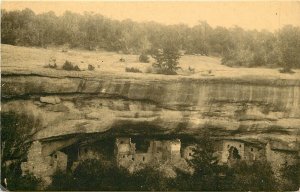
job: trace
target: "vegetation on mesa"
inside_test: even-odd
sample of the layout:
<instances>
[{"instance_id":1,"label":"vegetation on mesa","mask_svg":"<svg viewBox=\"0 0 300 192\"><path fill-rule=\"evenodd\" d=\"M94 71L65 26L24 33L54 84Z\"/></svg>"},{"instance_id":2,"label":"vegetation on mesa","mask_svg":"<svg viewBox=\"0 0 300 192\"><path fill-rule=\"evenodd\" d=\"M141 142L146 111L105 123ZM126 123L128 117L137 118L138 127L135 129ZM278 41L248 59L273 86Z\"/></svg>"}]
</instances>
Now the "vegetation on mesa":
<instances>
[{"instance_id":1,"label":"vegetation on mesa","mask_svg":"<svg viewBox=\"0 0 300 192\"><path fill-rule=\"evenodd\" d=\"M71 48L84 48L90 50L101 49L109 51L113 51L122 52L126 54L131 53L139 54L144 53L150 54L151 50L163 49L169 46L170 40L175 46L177 50L184 50L188 54L197 54L222 57L222 63L229 66L234 66L255 67L259 66L270 67L283 67L282 72L292 72L290 68L300 68L300 31L299 27L285 26L279 30L273 33L266 31L247 31L238 27L228 28L220 27L212 28L205 21L191 28L185 25L173 25L169 26L158 24L153 22L145 23L137 23L129 20L119 21L109 19L100 15L87 13L83 15L70 12L66 12L61 16L57 16L52 12L37 14L28 9L21 11L2 11L1 24L1 37L2 43L14 45L47 47L51 45L66 45ZM163 68L159 69L160 72L165 73L165 65L158 64ZM170 66L177 63L170 60ZM173 73L174 69L170 69L168 73Z\"/></svg>"}]
</instances>

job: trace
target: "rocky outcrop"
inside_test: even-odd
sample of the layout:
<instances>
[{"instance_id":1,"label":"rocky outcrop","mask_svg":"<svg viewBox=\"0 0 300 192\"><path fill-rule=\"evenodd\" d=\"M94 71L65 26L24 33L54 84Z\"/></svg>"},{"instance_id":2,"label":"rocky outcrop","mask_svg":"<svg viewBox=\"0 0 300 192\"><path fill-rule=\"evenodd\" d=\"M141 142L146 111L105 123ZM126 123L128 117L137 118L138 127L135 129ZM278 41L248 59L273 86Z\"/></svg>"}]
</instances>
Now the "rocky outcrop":
<instances>
[{"instance_id":1,"label":"rocky outcrop","mask_svg":"<svg viewBox=\"0 0 300 192\"><path fill-rule=\"evenodd\" d=\"M89 75L67 75L62 72L55 74L19 74L3 73L2 78L2 112L15 111L22 113L30 113L43 124L34 136L32 140L43 140L77 134L92 133L102 133L110 131L117 133L136 134L185 134L196 136L200 134L204 128L209 128L216 137L227 137L248 140L258 140L265 143L271 141L280 142L282 148L287 148L291 150L298 150L297 138L299 133L300 121L300 80L240 78L235 79L210 77L202 78L191 78L174 76L144 75L132 78L126 75L104 75L100 77Z\"/></svg>"},{"instance_id":2,"label":"rocky outcrop","mask_svg":"<svg viewBox=\"0 0 300 192\"><path fill-rule=\"evenodd\" d=\"M97 76L86 73L82 74L67 74L61 71L54 74L32 73L3 73L1 85L2 95L2 113L11 112L18 114L25 114L31 117L33 125L38 122L40 126L32 126L32 145L29 152L28 161L22 164L23 171L31 172L39 176L46 178L45 182L51 182L50 177L55 170L59 169L56 157L61 157L65 170L66 164L66 158L60 150L85 140L101 139L101 135L125 136L138 135L144 136L171 135L175 138L181 135L186 135L197 139L206 129L217 139L229 140L233 143L239 143L249 142L268 147L265 156L274 164L283 163L288 159L293 159L299 148L300 114L300 80L269 79L243 78L218 78L212 77L198 78L174 76L143 75L132 77L125 75L107 75ZM258 148L245 144L245 156L260 156L260 154L254 154ZM222 148L226 162L228 155L226 150L229 145L225 143ZM38 146L38 154L34 149L36 142Z\"/></svg>"}]
</instances>

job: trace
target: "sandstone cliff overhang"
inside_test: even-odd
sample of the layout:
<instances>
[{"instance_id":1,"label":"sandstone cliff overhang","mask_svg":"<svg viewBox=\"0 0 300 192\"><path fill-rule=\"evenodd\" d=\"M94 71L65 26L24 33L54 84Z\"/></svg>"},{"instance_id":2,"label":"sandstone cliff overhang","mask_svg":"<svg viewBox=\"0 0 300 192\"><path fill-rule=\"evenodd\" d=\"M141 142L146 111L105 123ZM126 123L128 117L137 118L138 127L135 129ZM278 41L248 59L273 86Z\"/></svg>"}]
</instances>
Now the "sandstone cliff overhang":
<instances>
[{"instance_id":1,"label":"sandstone cliff overhang","mask_svg":"<svg viewBox=\"0 0 300 192\"><path fill-rule=\"evenodd\" d=\"M299 149L298 139L300 124L300 78L295 77L284 79L276 77L248 76L227 77L171 76L148 74L135 74L97 73L87 71L73 72L51 69L35 69L30 71L26 68L14 69L5 68L2 72L1 92L2 102L2 112L13 111L31 114L42 122L33 138L35 140L48 139L86 133L102 133L110 131L126 134L184 134L196 136L202 132L204 128L208 128L214 135L221 138L230 137L247 141L254 140L264 143L270 141L279 142L287 148L294 150Z\"/></svg>"}]
</instances>

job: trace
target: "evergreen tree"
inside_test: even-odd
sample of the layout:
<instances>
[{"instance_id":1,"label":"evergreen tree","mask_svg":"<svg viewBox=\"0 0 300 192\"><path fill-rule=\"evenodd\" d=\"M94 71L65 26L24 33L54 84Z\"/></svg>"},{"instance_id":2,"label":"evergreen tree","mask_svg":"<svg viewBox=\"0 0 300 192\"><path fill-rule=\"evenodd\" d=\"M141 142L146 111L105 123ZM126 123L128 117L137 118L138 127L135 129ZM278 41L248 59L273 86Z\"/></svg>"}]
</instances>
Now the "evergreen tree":
<instances>
[{"instance_id":1,"label":"evergreen tree","mask_svg":"<svg viewBox=\"0 0 300 192\"><path fill-rule=\"evenodd\" d=\"M181 67L178 67L180 56L179 50L174 46L168 46L170 47L166 47L163 49L159 49L155 50L152 56L156 61L153 65L154 67L158 68L158 73L170 75L178 74L175 72Z\"/></svg>"}]
</instances>

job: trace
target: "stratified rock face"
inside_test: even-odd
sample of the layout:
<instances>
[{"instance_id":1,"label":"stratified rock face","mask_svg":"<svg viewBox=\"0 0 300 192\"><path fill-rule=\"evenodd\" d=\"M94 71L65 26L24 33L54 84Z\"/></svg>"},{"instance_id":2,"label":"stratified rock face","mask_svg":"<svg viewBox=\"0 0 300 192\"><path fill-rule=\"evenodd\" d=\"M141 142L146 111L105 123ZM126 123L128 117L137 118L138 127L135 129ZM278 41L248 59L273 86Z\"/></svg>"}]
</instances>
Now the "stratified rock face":
<instances>
[{"instance_id":1,"label":"stratified rock face","mask_svg":"<svg viewBox=\"0 0 300 192\"><path fill-rule=\"evenodd\" d=\"M88 76L84 78L73 76L54 76L11 74L3 74L2 79L2 112L15 111L22 113L30 113L42 122L42 125L34 136L34 140L50 139L56 137L61 137L72 134L91 133L100 133L110 131L128 134L185 134L196 136L205 128L209 128L216 137L227 137L248 140L257 140L264 143L271 141L282 143L277 148L287 150L298 150L297 138L300 128L300 80L270 80L220 79L216 78L198 79L175 77L160 79L156 76L136 78L122 76L104 75L100 77Z\"/></svg>"}]
</instances>

